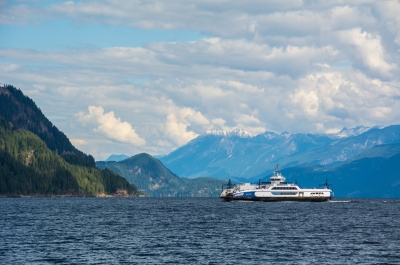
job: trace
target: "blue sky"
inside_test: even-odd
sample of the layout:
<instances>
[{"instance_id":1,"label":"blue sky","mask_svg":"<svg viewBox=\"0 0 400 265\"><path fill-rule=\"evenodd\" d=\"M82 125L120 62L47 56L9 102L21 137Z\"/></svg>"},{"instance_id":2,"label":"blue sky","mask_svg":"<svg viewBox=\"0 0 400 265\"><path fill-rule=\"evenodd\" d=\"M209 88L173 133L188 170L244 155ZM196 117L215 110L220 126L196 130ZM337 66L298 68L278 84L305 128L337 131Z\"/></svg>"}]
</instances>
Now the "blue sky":
<instances>
[{"instance_id":1,"label":"blue sky","mask_svg":"<svg viewBox=\"0 0 400 265\"><path fill-rule=\"evenodd\" d=\"M1 48L33 49L38 51L51 50L61 50L77 48L95 48L118 47L139 47L151 42L184 42L197 40L206 37L198 32L186 30L160 30L154 29L150 30L134 28L122 25L115 26L94 24L90 24L74 25L72 21L68 20L56 20L54 21L41 21L40 24L16 25L0 25L0 31L2 35L2 40L0 43Z\"/></svg>"},{"instance_id":2,"label":"blue sky","mask_svg":"<svg viewBox=\"0 0 400 265\"><path fill-rule=\"evenodd\" d=\"M359 0L348 3L341 1L232 1L125 1L10 1L0 0L0 82L14 85L34 100L45 114L79 149L94 155L96 159L106 159L109 155L123 153L129 155L145 152L152 154L166 154L208 130L228 130L239 127L255 135L267 131L332 133L346 127L398 124L400 91L399 70L400 54L400 1L379 1Z\"/></svg>"}]
</instances>

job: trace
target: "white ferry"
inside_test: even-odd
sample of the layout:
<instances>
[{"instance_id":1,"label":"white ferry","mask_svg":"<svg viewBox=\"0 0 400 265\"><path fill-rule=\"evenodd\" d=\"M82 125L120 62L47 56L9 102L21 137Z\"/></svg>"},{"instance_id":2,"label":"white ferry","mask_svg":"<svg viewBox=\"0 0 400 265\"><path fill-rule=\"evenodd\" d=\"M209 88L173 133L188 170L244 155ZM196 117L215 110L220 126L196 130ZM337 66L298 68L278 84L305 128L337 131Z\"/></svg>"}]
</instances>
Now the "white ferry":
<instances>
[{"instance_id":1,"label":"white ferry","mask_svg":"<svg viewBox=\"0 0 400 265\"><path fill-rule=\"evenodd\" d=\"M230 180L226 186L223 186L222 193L219 197L228 201L235 200L258 201L312 201L318 202L331 200L334 196L333 191L329 188L330 184L327 182L323 184L323 188L300 188L297 183L285 182L285 178L279 171L278 164L273 174L270 178L270 182L260 182L257 184L245 183L233 185Z\"/></svg>"}]
</instances>

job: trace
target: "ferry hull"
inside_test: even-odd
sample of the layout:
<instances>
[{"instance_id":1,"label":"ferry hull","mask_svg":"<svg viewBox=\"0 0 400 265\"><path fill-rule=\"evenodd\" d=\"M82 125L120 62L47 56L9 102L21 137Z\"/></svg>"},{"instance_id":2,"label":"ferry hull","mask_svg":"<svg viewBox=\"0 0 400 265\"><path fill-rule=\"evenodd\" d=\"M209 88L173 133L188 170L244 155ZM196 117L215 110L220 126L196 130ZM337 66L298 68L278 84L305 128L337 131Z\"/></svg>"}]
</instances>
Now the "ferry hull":
<instances>
[{"instance_id":1,"label":"ferry hull","mask_svg":"<svg viewBox=\"0 0 400 265\"><path fill-rule=\"evenodd\" d=\"M331 198L329 197L278 197L234 197L228 200L226 199L224 200L231 201L252 201L271 202L289 201L308 202L322 202L331 200Z\"/></svg>"},{"instance_id":2,"label":"ferry hull","mask_svg":"<svg viewBox=\"0 0 400 265\"><path fill-rule=\"evenodd\" d=\"M220 196L220 198L225 200L226 201L232 201L233 200L233 196Z\"/></svg>"}]
</instances>

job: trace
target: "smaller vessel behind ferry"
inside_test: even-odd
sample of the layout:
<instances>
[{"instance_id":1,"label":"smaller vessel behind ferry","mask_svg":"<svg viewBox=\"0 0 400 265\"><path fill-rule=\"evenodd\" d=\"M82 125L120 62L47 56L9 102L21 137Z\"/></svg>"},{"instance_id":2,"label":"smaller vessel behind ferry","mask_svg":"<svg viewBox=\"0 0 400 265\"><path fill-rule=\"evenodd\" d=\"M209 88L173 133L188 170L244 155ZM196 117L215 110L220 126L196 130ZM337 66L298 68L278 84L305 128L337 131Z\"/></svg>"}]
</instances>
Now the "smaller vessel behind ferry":
<instances>
[{"instance_id":1,"label":"smaller vessel behind ferry","mask_svg":"<svg viewBox=\"0 0 400 265\"><path fill-rule=\"evenodd\" d=\"M333 191L328 187L332 186L326 181L322 188L300 188L297 183L286 182L284 176L279 171L278 164L273 174L270 178L269 182L260 182L257 184L245 183L233 185L230 180L226 186L223 186L220 198L224 199L228 201L235 200L258 201L313 201L318 202L331 200L334 196Z\"/></svg>"},{"instance_id":2,"label":"smaller vessel behind ferry","mask_svg":"<svg viewBox=\"0 0 400 265\"><path fill-rule=\"evenodd\" d=\"M226 200L231 200L233 198L234 188L235 186L232 184L230 178L227 185L222 185L222 191L220 197Z\"/></svg>"}]
</instances>

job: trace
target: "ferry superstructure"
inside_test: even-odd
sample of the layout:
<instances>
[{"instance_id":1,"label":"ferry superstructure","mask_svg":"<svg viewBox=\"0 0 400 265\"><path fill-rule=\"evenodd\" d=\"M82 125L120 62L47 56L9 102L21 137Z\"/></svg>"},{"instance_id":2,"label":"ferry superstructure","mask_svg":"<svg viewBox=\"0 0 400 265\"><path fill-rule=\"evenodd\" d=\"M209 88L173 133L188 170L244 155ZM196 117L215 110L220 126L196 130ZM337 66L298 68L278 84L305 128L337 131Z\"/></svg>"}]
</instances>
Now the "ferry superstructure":
<instances>
[{"instance_id":1,"label":"ferry superstructure","mask_svg":"<svg viewBox=\"0 0 400 265\"><path fill-rule=\"evenodd\" d=\"M278 171L281 170L277 166L269 182L260 182L257 184L245 183L233 185L230 180L227 186L223 188L220 198L230 201L231 200L260 201L311 201L319 202L331 200L334 196L333 191L328 187L330 186L326 181L323 188L300 188L297 183L286 182L284 176Z\"/></svg>"}]
</instances>

